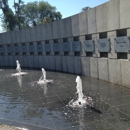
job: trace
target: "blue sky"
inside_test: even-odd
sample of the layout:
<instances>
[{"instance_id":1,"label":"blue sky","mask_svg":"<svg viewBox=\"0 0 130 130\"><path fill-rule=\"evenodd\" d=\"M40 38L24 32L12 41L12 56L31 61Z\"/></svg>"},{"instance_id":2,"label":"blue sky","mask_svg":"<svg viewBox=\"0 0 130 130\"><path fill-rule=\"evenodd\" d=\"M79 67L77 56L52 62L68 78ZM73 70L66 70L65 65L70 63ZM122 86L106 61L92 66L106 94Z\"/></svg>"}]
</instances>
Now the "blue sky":
<instances>
[{"instance_id":1,"label":"blue sky","mask_svg":"<svg viewBox=\"0 0 130 130\"><path fill-rule=\"evenodd\" d=\"M104 3L110 0L46 0L44 1L49 1L47 2L51 4L51 5L56 7L57 9L57 11L61 12L62 16L62 18L65 18L81 12L81 10L82 8L87 6L92 7L94 7ZM35 0L23 0L25 3L30 2L37 1ZM9 0L9 4L12 5L14 1L14 0L13 0ZM15 0L16 1L16 2L19 0ZM39 1L41 0L37 0Z\"/></svg>"}]
</instances>

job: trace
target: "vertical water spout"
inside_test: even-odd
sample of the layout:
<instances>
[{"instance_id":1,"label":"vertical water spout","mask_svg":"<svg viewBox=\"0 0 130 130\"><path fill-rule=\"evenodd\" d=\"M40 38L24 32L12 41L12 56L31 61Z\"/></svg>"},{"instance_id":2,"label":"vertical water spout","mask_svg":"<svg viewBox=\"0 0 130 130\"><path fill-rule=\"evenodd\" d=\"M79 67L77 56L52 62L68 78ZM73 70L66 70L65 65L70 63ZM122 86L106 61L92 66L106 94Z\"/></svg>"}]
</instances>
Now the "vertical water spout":
<instances>
[{"instance_id":1,"label":"vertical water spout","mask_svg":"<svg viewBox=\"0 0 130 130\"><path fill-rule=\"evenodd\" d=\"M18 60L16 60L17 69L16 67L16 69L19 74L21 74L21 69L20 64Z\"/></svg>"}]
</instances>

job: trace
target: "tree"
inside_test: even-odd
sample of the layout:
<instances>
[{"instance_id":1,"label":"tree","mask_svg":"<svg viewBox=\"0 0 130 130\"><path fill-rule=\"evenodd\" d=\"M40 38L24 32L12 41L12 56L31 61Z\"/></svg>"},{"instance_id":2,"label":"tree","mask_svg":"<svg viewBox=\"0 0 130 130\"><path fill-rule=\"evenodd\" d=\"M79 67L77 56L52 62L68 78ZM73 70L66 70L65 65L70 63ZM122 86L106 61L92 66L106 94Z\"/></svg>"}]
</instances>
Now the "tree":
<instances>
[{"instance_id":1,"label":"tree","mask_svg":"<svg viewBox=\"0 0 130 130\"><path fill-rule=\"evenodd\" d=\"M7 28L7 29L11 31L14 30L14 29L16 25L16 18L13 12L9 7L8 2L8 0L0 0L0 9L2 9L3 14L2 23L3 21L5 27L5 23Z\"/></svg>"},{"instance_id":2,"label":"tree","mask_svg":"<svg viewBox=\"0 0 130 130\"><path fill-rule=\"evenodd\" d=\"M82 12L86 11L90 9L92 9L88 6L83 8L82 7Z\"/></svg>"},{"instance_id":3,"label":"tree","mask_svg":"<svg viewBox=\"0 0 130 130\"><path fill-rule=\"evenodd\" d=\"M62 16L60 12L56 12L56 7L52 6L47 2L42 1L38 2L34 1L36 2L30 2L26 5L24 7L24 11L26 22L26 24L34 26L38 25L43 24L57 20L59 20L63 17Z\"/></svg>"},{"instance_id":4,"label":"tree","mask_svg":"<svg viewBox=\"0 0 130 130\"><path fill-rule=\"evenodd\" d=\"M18 0L17 4L14 0L14 2L15 14L17 22L17 24L20 31L21 28L24 24L24 19L25 21L23 14L24 2L22 0Z\"/></svg>"}]
</instances>

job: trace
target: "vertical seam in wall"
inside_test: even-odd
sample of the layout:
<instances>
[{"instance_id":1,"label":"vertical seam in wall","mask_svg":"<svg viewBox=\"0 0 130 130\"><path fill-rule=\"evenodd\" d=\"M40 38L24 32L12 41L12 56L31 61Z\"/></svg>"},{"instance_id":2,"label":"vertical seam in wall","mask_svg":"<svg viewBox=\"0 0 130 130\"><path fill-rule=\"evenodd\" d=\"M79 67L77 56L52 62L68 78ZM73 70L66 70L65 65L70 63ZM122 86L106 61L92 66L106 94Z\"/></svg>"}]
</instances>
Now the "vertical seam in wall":
<instances>
[{"instance_id":1,"label":"vertical seam in wall","mask_svg":"<svg viewBox=\"0 0 130 130\"><path fill-rule=\"evenodd\" d=\"M120 59L120 67L121 79L121 86L123 86L122 83L122 67L121 63L122 63Z\"/></svg>"}]
</instances>

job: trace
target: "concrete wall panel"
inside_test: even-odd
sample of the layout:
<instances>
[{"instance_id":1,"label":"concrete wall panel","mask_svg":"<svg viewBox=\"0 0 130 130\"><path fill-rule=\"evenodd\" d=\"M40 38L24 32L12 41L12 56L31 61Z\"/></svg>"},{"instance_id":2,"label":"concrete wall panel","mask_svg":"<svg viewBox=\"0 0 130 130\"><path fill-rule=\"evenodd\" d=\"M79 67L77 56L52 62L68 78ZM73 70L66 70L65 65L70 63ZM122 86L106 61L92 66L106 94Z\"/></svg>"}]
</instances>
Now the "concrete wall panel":
<instances>
[{"instance_id":1,"label":"concrete wall panel","mask_svg":"<svg viewBox=\"0 0 130 130\"><path fill-rule=\"evenodd\" d=\"M121 60L113 59L109 59L109 82L110 82L114 84L121 85L122 84L121 77Z\"/></svg>"},{"instance_id":2,"label":"concrete wall panel","mask_svg":"<svg viewBox=\"0 0 130 130\"><path fill-rule=\"evenodd\" d=\"M12 43L17 43L16 36L16 35L15 31L11 31L11 35Z\"/></svg>"},{"instance_id":3,"label":"concrete wall panel","mask_svg":"<svg viewBox=\"0 0 130 130\"><path fill-rule=\"evenodd\" d=\"M8 56L3 56L4 60L4 63L6 67L9 67L9 60Z\"/></svg>"},{"instance_id":4,"label":"concrete wall panel","mask_svg":"<svg viewBox=\"0 0 130 130\"><path fill-rule=\"evenodd\" d=\"M20 31L15 31L16 41L16 43L20 43L21 41L21 36Z\"/></svg>"},{"instance_id":5,"label":"concrete wall panel","mask_svg":"<svg viewBox=\"0 0 130 130\"><path fill-rule=\"evenodd\" d=\"M56 64L55 69L57 71L62 71L62 57L60 56L55 56L55 66Z\"/></svg>"},{"instance_id":6,"label":"concrete wall panel","mask_svg":"<svg viewBox=\"0 0 130 130\"><path fill-rule=\"evenodd\" d=\"M31 56L28 56L29 63L29 67L32 68L34 67L34 56L30 55Z\"/></svg>"},{"instance_id":7,"label":"concrete wall panel","mask_svg":"<svg viewBox=\"0 0 130 130\"><path fill-rule=\"evenodd\" d=\"M68 57L64 56L63 55L62 60L63 64L62 62L63 68L63 72L68 72L67 59L67 58Z\"/></svg>"},{"instance_id":8,"label":"concrete wall panel","mask_svg":"<svg viewBox=\"0 0 130 130\"><path fill-rule=\"evenodd\" d=\"M36 26L36 41L41 41L41 35L42 37L41 32L41 26L43 25L38 25L40 26Z\"/></svg>"},{"instance_id":9,"label":"concrete wall panel","mask_svg":"<svg viewBox=\"0 0 130 130\"><path fill-rule=\"evenodd\" d=\"M30 32L31 41L33 41L31 42L36 41L36 27L31 27L30 30L31 34Z\"/></svg>"},{"instance_id":10,"label":"concrete wall panel","mask_svg":"<svg viewBox=\"0 0 130 130\"><path fill-rule=\"evenodd\" d=\"M106 58L98 58L98 65L99 75L99 79L106 81L109 81L109 72L108 59Z\"/></svg>"},{"instance_id":11,"label":"concrete wall panel","mask_svg":"<svg viewBox=\"0 0 130 130\"><path fill-rule=\"evenodd\" d=\"M2 38L1 36L2 40L1 38L2 44L6 44L7 42L6 33L2 33Z\"/></svg>"},{"instance_id":12,"label":"concrete wall panel","mask_svg":"<svg viewBox=\"0 0 130 130\"><path fill-rule=\"evenodd\" d=\"M39 68L39 56L34 56L34 66L35 68Z\"/></svg>"},{"instance_id":13,"label":"concrete wall panel","mask_svg":"<svg viewBox=\"0 0 130 130\"><path fill-rule=\"evenodd\" d=\"M27 58L30 58L26 55L27 56L23 56L23 64L24 62L23 67L29 67L29 59Z\"/></svg>"},{"instance_id":14,"label":"concrete wall panel","mask_svg":"<svg viewBox=\"0 0 130 130\"><path fill-rule=\"evenodd\" d=\"M79 14L79 31L80 35L86 35L88 33L88 29L87 24L88 26L87 17L87 12L86 11Z\"/></svg>"},{"instance_id":15,"label":"concrete wall panel","mask_svg":"<svg viewBox=\"0 0 130 130\"><path fill-rule=\"evenodd\" d=\"M2 56L0 56L0 66L5 66L4 57Z\"/></svg>"},{"instance_id":16,"label":"concrete wall panel","mask_svg":"<svg viewBox=\"0 0 130 130\"><path fill-rule=\"evenodd\" d=\"M47 37L46 34L47 36L46 31L46 25L41 25L41 40L46 40L47 38Z\"/></svg>"},{"instance_id":17,"label":"concrete wall panel","mask_svg":"<svg viewBox=\"0 0 130 130\"><path fill-rule=\"evenodd\" d=\"M69 17L65 19L65 22L66 32L65 36L67 37L71 37L72 35L72 26L71 17Z\"/></svg>"},{"instance_id":18,"label":"concrete wall panel","mask_svg":"<svg viewBox=\"0 0 130 130\"><path fill-rule=\"evenodd\" d=\"M50 70L55 70L55 56L50 56L49 58Z\"/></svg>"},{"instance_id":19,"label":"concrete wall panel","mask_svg":"<svg viewBox=\"0 0 130 130\"><path fill-rule=\"evenodd\" d=\"M120 0L120 28L125 28L130 27L130 19L129 15L130 9L130 1L128 0Z\"/></svg>"},{"instance_id":20,"label":"concrete wall panel","mask_svg":"<svg viewBox=\"0 0 130 130\"><path fill-rule=\"evenodd\" d=\"M129 88L130 88L130 66L129 68L130 64L130 61L128 60L121 60L121 67L122 81L122 86Z\"/></svg>"},{"instance_id":21,"label":"concrete wall panel","mask_svg":"<svg viewBox=\"0 0 130 130\"><path fill-rule=\"evenodd\" d=\"M30 28L26 28L25 30L26 34L26 42L30 42L31 40L31 29Z\"/></svg>"},{"instance_id":22,"label":"concrete wall panel","mask_svg":"<svg viewBox=\"0 0 130 130\"><path fill-rule=\"evenodd\" d=\"M107 16L107 3L105 3L101 5L96 7L96 22L97 28L97 32L102 32L107 31L107 19L108 21Z\"/></svg>"},{"instance_id":23,"label":"concrete wall panel","mask_svg":"<svg viewBox=\"0 0 130 130\"><path fill-rule=\"evenodd\" d=\"M115 30L119 28L120 28L120 0L110 0L107 4L107 11L108 23L107 21L108 26L107 30Z\"/></svg>"},{"instance_id":24,"label":"concrete wall panel","mask_svg":"<svg viewBox=\"0 0 130 130\"><path fill-rule=\"evenodd\" d=\"M12 42L11 39L11 32L6 32L6 43L9 44Z\"/></svg>"},{"instance_id":25,"label":"concrete wall panel","mask_svg":"<svg viewBox=\"0 0 130 130\"><path fill-rule=\"evenodd\" d=\"M77 15L71 16L72 28L72 35L74 36L78 36L79 34L79 18L78 13Z\"/></svg>"},{"instance_id":26,"label":"concrete wall panel","mask_svg":"<svg viewBox=\"0 0 130 130\"><path fill-rule=\"evenodd\" d=\"M86 57L81 57L81 63L82 71L82 75L86 76L90 76L90 58Z\"/></svg>"},{"instance_id":27,"label":"concrete wall panel","mask_svg":"<svg viewBox=\"0 0 130 130\"><path fill-rule=\"evenodd\" d=\"M22 43L27 42L26 36L27 36L26 34L26 30L24 29L23 28L20 32L21 36L20 34L21 38L21 41Z\"/></svg>"},{"instance_id":28,"label":"concrete wall panel","mask_svg":"<svg viewBox=\"0 0 130 130\"><path fill-rule=\"evenodd\" d=\"M81 61L81 57L74 57L74 73L77 74L81 75L82 73Z\"/></svg>"},{"instance_id":29,"label":"concrete wall panel","mask_svg":"<svg viewBox=\"0 0 130 130\"><path fill-rule=\"evenodd\" d=\"M87 17L88 23L88 34L95 33L96 33L97 29L96 22L96 8L93 8L87 11L87 15L88 19Z\"/></svg>"},{"instance_id":30,"label":"concrete wall panel","mask_svg":"<svg viewBox=\"0 0 130 130\"><path fill-rule=\"evenodd\" d=\"M60 37L60 31L59 26L60 28L60 22L58 21L54 21L56 22L52 22L52 29L53 33L52 36L53 34L53 39L61 38Z\"/></svg>"},{"instance_id":31,"label":"concrete wall panel","mask_svg":"<svg viewBox=\"0 0 130 130\"><path fill-rule=\"evenodd\" d=\"M11 55L8 56L9 60L9 64L11 67L15 67L16 65L16 61L14 60L14 56L9 56Z\"/></svg>"},{"instance_id":32,"label":"concrete wall panel","mask_svg":"<svg viewBox=\"0 0 130 130\"><path fill-rule=\"evenodd\" d=\"M60 30L59 28L60 34L61 39L62 38L66 37L66 30L65 19L63 19L59 21Z\"/></svg>"},{"instance_id":33,"label":"concrete wall panel","mask_svg":"<svg viewBox=\"0 0 130 130\"><path fill-rule=\"evenodd\" d=\"M73 57L67 56L67 61L68 73L74 73L74 61Z\"/></svg>"},{"instance_id":34,"label":"concrete wall panel","mask_svg":"<svg viewBox=\"0 0 130 130\"><path fill-rule=\"evenodd\" d=\"M44 58L41 54L38 58L39 58L39 68L44 68Z\"/></svg>"},{"instance_id":35,"label":"concrete wall panel","mask_svg":"<svg viewBox=\"0 0 130 130\"><path fill-rule=\"evenodd\" d=\"M51 56L45 56L44 59L44 68L48 70L50 69L49 58Z\"/></svg>"},{"instance_id":36,"label":"concrete wall panel","mask_svg":"<svg viewBox=\"0 0 130 130\"><path fill-rule=\"evenodd\" d=\"M90 76L94 78L99 78L98 71L98 58L92 58L94 57L90 58Z\"/></svg>"},{"instance_id":37,"label":"concrete wall panel","mask_svg":"<svg viewBox=\"0 0 130 130\"><path fill-rule=\"evenodd\" d=\"M46 33L46 39L48 40L52 39L52 33L53 35L52 30L52 23L47 23L46 25L45 23Z\"/></svg>"}]
</instances>

